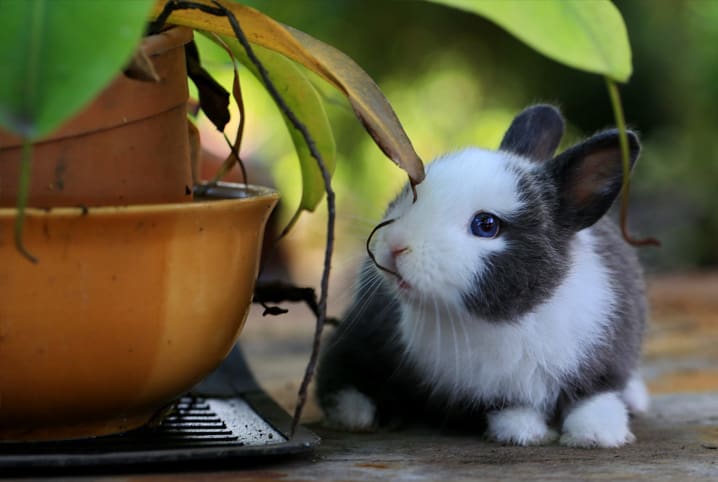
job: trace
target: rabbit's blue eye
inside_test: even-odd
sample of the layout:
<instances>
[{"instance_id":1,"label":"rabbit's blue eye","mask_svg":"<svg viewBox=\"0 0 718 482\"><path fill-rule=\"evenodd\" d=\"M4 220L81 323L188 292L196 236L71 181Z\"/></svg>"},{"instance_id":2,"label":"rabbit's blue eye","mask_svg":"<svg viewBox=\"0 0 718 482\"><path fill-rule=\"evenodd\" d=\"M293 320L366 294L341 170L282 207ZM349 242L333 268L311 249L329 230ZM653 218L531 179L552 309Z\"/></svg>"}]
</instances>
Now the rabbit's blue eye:
<instances>
[{"instance_id":1,"label":"rabbit's blue eye","mask_svg":"<svg viewBox=\"0 0 718 482\"><path fill-rule=\"evenodd\" d=\"M485 238L494 238L499 234L500 226L500 222L499 218L492 214L484 212L480 212L474 216L471 222L471 231L473 235Z\"/></svg>"}]
</instances>

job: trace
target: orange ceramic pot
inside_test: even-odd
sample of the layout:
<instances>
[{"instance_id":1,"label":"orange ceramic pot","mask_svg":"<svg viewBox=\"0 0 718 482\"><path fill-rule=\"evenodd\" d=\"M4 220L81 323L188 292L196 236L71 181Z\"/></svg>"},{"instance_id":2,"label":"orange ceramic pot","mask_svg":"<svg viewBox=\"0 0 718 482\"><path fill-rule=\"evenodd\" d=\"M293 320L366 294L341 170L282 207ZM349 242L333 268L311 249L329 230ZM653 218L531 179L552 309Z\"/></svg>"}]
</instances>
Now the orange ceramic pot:
<instances>
[{"instance_id":1,"label":"orange ceramic pot","mask_svg":"<svg viewBox=\"0 0 718 482\"><path fill-rule=\"evenodd\" d=\"M15 209L0 208L0 436L1 440L41 440L83 437L126 431L144 424L159 410L214 370L230 351L245 321L253 292L265 223L279 196L267 188L250 187L251 197L171 204L77 209L27 210L24 239L27 249L40 260L34 265L16 251L12 237ZM236 193L233 184L222 187Z\"/></svg>"},{"instance_id":2,"label":"orange ceramic pot","mask_svg":"<svg viewBox=\"0 0 718 482\"><path fill-rule=\"evenodd\" d=\"M190 201L192 183L186 108L188 93L184 49L184 45L192 39L192 29L176 27L163 33L148 37L143 41L142 48L151 60L161 80L157 83L130 79L120 74L93 102L56 132L34 145L29 205L35 207L116 205ZM0 129L0 206L15 207L23 140Z\"/></svg>"}]
</instances>

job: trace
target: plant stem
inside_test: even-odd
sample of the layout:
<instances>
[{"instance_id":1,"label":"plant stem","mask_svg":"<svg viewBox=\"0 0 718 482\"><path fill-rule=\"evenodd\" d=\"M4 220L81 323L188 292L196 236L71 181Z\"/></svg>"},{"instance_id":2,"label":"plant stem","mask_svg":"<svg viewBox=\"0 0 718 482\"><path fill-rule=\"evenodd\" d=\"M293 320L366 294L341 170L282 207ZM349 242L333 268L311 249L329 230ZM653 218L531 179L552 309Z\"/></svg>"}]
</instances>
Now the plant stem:
<instances>
[{"instance_id":1,"label":"plant stem","mask_svg":"<svg viewBox=\"0 0 718 482\"><path fill-rule=\"evenodd\" d=\"M257 69L268 92L282 112L302 135L312 156L316 161L324 182L328 213L325 253L318 305L318 312L311 355L306 368L298 393L298 399L293 418L290 436L294 435L307 399L308 386L313 376L318 358L322 331L326 321L326 315L329 277L331 269L331 260L333 253L336 210L335 201L335 196L331 183L331 176L313 138L306 127L288 106L269 77L267 70L255 54L250 44L233 13L221 4L213 0L215 7L205 4L189 1L169 0L154 25L155 29L167 19L173 10L182 9L196 9L215 16L226 16L236 37L246 52L248 57Z\"/></svg>"},{"instance_id":2,"label":"plant stem","mask_svg":"<svg viewBox=\"0 0 718 482\"><path fill-rule=\"evenodd\" d=\"M29 194L29 188L32 164L32 143L27 139L23 142L21 166L16 205L17 207L17 213L14 225L14 237L16 248L23 256L33 263L37 263L38 259L30 253L25 247L23 241L23 232L25 217L25 211Z\"/></svg>"},{"instance_id":3,"label":"plant stem","mask_svg":"<svg viewBox=\"0 0 718 482\"><path fill-rule=\"evenodd\" d=\"M656 238L635 239L628 231L628 212L630 185L630 167L629 150L625 119L618 89L616 82L605 76L606 83L616 122L619 132L619 140L622 158L622 166L623 170L622 175L621 199L620 214L620 225L623 237L630 244L634 246L660 246L660 242Z\"/></svg>"},{"instance_id":4,"label":"plant stem","mask_svg":"<svg viewBox=\"0 0 718 482\"><path fill-rule=\"evenodd\" d=\"M312 156L316 160L322 175L327 199L328 216L324 263L320 287L320 296L318 304L319 313L317 318L311 356L306 368L298 393L297 405L294 413L290 435L293 436L300 419L307 397L308 386L313 376L318 358L322 331L326 320L326 315L328 292L328 286L334 242L335 213L335 196L331 184L331 176L313 139L307 128L287 105L272 82L265 67L256 56L249 42L241 29L235 16L220 4L213 0L216 5L223 9L229 20L235 34L245 50L250 60L259 71L264 84L273 99L294 126L302 135Z\"/></svg>"}]
</instances>

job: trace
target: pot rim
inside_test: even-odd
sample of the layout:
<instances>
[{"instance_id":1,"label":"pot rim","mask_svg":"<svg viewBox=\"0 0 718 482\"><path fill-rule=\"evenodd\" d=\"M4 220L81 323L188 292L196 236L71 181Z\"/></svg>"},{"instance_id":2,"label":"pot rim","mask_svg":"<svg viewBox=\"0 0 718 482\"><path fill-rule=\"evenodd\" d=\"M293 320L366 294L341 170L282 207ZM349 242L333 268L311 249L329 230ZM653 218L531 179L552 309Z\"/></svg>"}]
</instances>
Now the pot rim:
<instances>
[{"instance_id":1,"label":"pot rim","mask_svg":"<svg viewBox=\"0 0 718 482\"><path fill-rule=\"evenodd\" d=\"M138 45L146 54L152 56L159 55L165 52L173 49L190 42L193 38L194 30L188 27L172 25L167 29L155 34L144 37L143 41Z\"/></svg>"},{"instance_id":2,"label":"pot rim","mask_svg":"<svg viewBox=\"0 0 718 482\"><path fill-rule=\"evenodd\" d=\"M25 217L30 218L43 218L84 217L93 214L99 215L148 214L202 210L210 206L218 206L248 203L254 203L258 201L278 200L280 196L276 190L265 186L258 185L224 182L218 182L215 188L211 188L208 196L196 196L194 202L186 202L126 205L88 207L84 206L70 207L51 207L45 208L29 207L25 208ZM0 208L0 219L15 218L18 212L17 208Z\"/></svg>"}]
</instances>

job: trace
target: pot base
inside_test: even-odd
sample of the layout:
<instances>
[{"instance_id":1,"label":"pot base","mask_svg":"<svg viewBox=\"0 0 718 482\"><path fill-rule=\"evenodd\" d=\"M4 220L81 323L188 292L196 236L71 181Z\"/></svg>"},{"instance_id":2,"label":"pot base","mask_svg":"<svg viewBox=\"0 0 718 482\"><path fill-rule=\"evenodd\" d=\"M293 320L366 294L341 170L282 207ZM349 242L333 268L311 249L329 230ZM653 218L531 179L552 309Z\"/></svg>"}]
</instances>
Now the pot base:
<instances>
[{"instance_id":1,"label":"pot base","mask_svg":"<svg viewBox=\"0 0 718 482\"><path fill-rule=\"evenodd\" d=\"M94 436L129 430L147 422L154 415L213 371L231 350L245 322L253 294L265 224L279 195L268 189L225 184L226 196L200 202L82 209L77 208L27 209L24 236L26 246L39 260L33 265L17 251L11 239L17 211L0 208L0 339L0 440L32 440Z\"/></svg>"},{"instance_id":2,"label":"pot base","mask_svg":"<svg viewBox=\"0 0 718 482\"><path fill-rule=\"evenodd\" d=\"M96 421L66 425L44 426L32 428L25 427L0 427L0 448L2 443L27 442L62 441L98 437L126 432L143 426L153 419L154 413L104 419Z\"/></svg>"}]
</instances>

